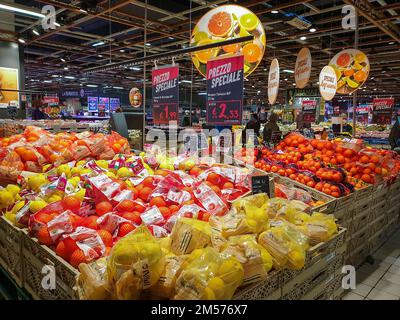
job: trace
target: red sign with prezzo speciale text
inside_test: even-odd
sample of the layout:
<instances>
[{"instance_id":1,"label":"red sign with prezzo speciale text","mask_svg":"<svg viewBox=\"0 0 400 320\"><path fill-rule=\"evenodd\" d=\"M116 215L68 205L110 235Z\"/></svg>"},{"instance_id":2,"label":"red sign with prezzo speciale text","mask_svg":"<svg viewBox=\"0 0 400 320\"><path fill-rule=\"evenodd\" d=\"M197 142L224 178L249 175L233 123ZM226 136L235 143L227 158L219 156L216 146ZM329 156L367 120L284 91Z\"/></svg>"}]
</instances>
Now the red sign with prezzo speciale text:
<instances>
[{"instance_id":1,"label":"red sign with prezzo speciale text","mask_svg":"<svg viewBox=\"0 0 400 320\"><path fill-rule=\"evenodd\" d=\"M172 65L159 68L152 70L152 89L153 111L153 120L154 124L167 124L171 121L178 121L179 92L179 65Z\"/></svg>"},{"instance_id":2,"label":"red sign with prezzo speciale text","mask_svg":"<svg viewBox=\"0 0 400 320\"><path fill-rule=\"evenodd\" d=\"M375 98L373 101L373 106L372 123L377 124L390 124L392 119L394 102L394 98Z\"/></svg>"},{"instance_id":3,"label":"red sign with prezzo speciale text","mask_svg":"<svg viewBox=\"0 0 400 320\"><path fill-rule=\"evenodd\" d=\"M206 113L207 124L212 125L240 125L242 121L243 97L244 71L244 60L243 55L237 55L219 59L207 61L207 68L206 72L207 80L207 115Z\"/></svg>"},{"instance_id":4,"label":"red sign with prezzo speciale text","mask_svg":"<svg viewBox=\"0 0 400 320\"><path fill-rule=\"evenodd\" d=\"M304 100L302 101L303 121L309 123L315 122L316 118L317 100Z\"/></svg>"}]
</instances>

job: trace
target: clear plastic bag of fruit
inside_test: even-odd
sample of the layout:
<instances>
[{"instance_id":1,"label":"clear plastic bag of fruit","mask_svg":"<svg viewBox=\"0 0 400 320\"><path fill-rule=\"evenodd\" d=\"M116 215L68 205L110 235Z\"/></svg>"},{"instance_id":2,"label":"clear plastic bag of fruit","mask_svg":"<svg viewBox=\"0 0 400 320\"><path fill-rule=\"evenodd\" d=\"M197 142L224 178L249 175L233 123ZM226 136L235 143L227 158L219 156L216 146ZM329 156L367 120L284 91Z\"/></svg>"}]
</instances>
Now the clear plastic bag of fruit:
<instances>
[{"instance_id":1,"label":"clear plastic bag of fruit","mask_svg":"<svg viewBox=\"0 0 400 320\"><path fill-rule=\"evenodd\" d=\"M173 228L170 236L171 238L171 251L175 254L180 255L185 254L189 254L196 249L205 247L211 244L211 228L209 223L200 220L187 218L182 217L178 219Z\"/></svg>"},{"instance_id":2,"label":"clear plastic bag of fruit","mask_svg":"<svg viewBox=\"0 0 400 320\"><path fill-rule=\"evenodd\" d=\"M78 275L77 282L78 293L80 300L106 300L111 298L111 288L110 288L107 276L107 259L108 258L104 257L99 259L88 264L81 264L79 267L80 274Z\"/></svg>"},{"instance_id":3,"label":"clear plastic bag of fruit","mask_svg":"<svg viewBox=\"0 0 400 320\"><path fill-rule=\"evenodd\" d=\"M317 244L321 242L325 242L332 238L338 231L338 228L333 215L328 215L321 213L316 212L311 215L308 219L304 219L302 224L298 226L298 229L310 238L310 243L313 245Z\"/></svg>"},{"instance_id":4,"label":"clear plastic bag of fruit","mask_svg":"<svg viewBox=\"0 0 400 320\"><path fill-rule=\"evenodd\" d=\"M259 235L258 242L272 255L274 268L279 269L286 267L296 270L299 270L303 268L305 263L306 251L309 246L309 241L308 237L298 230L295 226L284 220L273 220L271 223L271 228Z\"/></svg>"},{"instance_id":5,"label":"clear plastic bag of fruit","mask_svg":"<svg viewBox=\"0 0 400 320\"><path fill-rule=\"evenodd\" d=\"M205 247L207 248L194 250L187 258L185 267L176 281L175 293L174 300L202 300L231 299L237 288L242 284L244 272L242 266L235 256L228 254L219 252L215 249L211 247Z\"/></svg>"},{"instance_id":6,"label":"clear plastic bag of fruit","mask_svg":"<svg viewBox=\"0 0 400 320\"><path fill-rule=\"evenodd\" d=\"M242 285L244 286L252 283L261 281L266 278L273 265L272 257L265 248L257 243L256 235L242 235L238 236L233 236L229 238L226 249L222 252L228 253L236 257L243 267L244 271L243 281Z\"/></svg>"},{"instance_id":7,"label":"clear plastic bag of fruit","mask_svg":"<svg viewBox=\"0 0 400 320\"><path fill-rule=\"evenodd\" d=\"M146 227L139 227L134 231L118 241L112 249L110 253L107 265L107 273L110 281L115 292L116 298L122 300L137 299L142 291L149 288L157 283L164 269L165 261L165 255L160 245L154 238Z\"/></svg>"}]
</instances>

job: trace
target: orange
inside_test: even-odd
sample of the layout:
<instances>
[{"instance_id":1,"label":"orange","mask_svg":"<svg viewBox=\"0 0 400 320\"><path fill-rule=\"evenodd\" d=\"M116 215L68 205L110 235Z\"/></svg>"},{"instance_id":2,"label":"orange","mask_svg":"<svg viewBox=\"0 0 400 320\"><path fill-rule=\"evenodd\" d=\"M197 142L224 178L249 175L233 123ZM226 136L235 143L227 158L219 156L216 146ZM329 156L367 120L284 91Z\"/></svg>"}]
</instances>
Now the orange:
<instances>
[{"instance_id":1,"label":"orange","mask_svg":"<svg viewBox=\"0 0 400 320\"><path fill-rule=\"evenodd\" d=\"M53 242L52 238L51 238L47 227L46 226L42 226L38 231L37 234L37 238L40 243L45 245L50 246L54 243Z\"/></svg>"},{"instance_id":2,"label":"orange","mask_svg":"<svg viewBox=\"0 0 400 320\"><path fill-rule=\"evenodd\" d=\"M65 260L68 260L68 255L66 250L65 245L63 241L60 241L57 245L55 250L56 254Z\"/></svg>"},{"instance_id":3,"label":"orange","mask_svg":"<svg viewBox=\"0 0 400 320\"><path fill-rule=\"evenodd\" d=\"M370 161L375 164L376 164L380 162L380 158L376 155L372 155L370 158Z\"/></svg>"},{"instance_id":4,"label":"orange","mask_svg":"<svg viewBox=\"0 0 400 320\"><path fill-rule=\"evenodd\" d=\"M65 208L70 210L74 212L78 211L80 209L81 205L80 201L77 197L73 196L66 196L62 201Z\"/></svg>"},{"instance_id":5,"label":"orange","mask_svg":"<svg viewBox=\"0 0 400 320\"><path fill-rule=\"evenodd\" d=\"M353 70L355 69L348 69L343 72L346 77L349 77L353 75L355 71Z\"/></svg>"},{"instance_id":6,"label":"orange","mask_svg":"<svg viewBox=\"0 0 400 320\"><path fill-rule=\"evenodd\" d=\"M212 188L213 190L217 195L221 194L221 191L219 187L215 185L211 186L211 190Z\"/></svg>"},{"instance_id":7,"label":"orange","mask_svg":"<svg viewBox=\"0 0 400 320\"><path fill-rule=\"evenodd\" d=\"M359 160L361 163L366 164L370 161L369 157L366 155L362 155L364 156L361 156Z\"/></svg>"},{"instance_id":8,"label":"orange","mask_svg":"<svg viewBox=\"0 0 400 320\"><path fill-rule=\"evenodd\" d=\"M361 180L367 183L370 183L371 181L371 176L368 174L364 174L361 176Z\"/></svg>"},{"instance_id":9,"label":"orange","mask_svg":"<svg viewBox=\"0 0 400 320\"><path fill-rule=\"evenodd\" d=\"M114 143L112 146L112 150L113 149L115 153L118 153L120 150L122 146L118 143Z\"/></svg>"},{"instance_id":10,"label":"orange","mask_svg":"<svg viewBox=\"0 0 400 320\"><path fill-rule=\"evenodd\" d=\"M345 159L343 155L339 154L336 156L337 163L338 162L340 164L345 162Z\"/></svg>"},{"instance_id":11,"label":"orange","mask_svg":"<svg viewBox=\"0 0 400 320\"><path fill-rule=\"evenodd\" d=\"M226 36L229 31L231 30L233 22L232 16L228 13L223 11L217 13L212 16L211 17L208 23L208 29L212 35L218 37L222 37Z\"/></svg>"},{"instance_id":12,"label":"orange","mask_svg":"<svg viewBox=\"0 0 400 320\"><path fill-rule=\"evenodd\" d=\"M169 208L167 207L160 207L159 209L161 213L165 219L168 219L171 215L172 214Z\"/></svg>"},{"instance_id":13,"label":"orange","mask_svg":"<svg viewBox=\"0 0 400 320\"><path fill-rule=\"evenodd\" d=\"M207 182L208 181L213 184L215 185L219 185L221 181L221 176L215 173L210 173L207 178Z\"/></svg>"},{"instance_id":14,"label":"orange","mask_svg":"<svg viewBox=\"0 0 400 320\"><path fill-rule=\"evenodd\" d=\"M353 150L349 149L346 149L343 154L344 154L345 157L350 158L353 156Z\"/></svg>"},{"instance_id":15,"label":"orange","mask_svg":"<svg viewBox=\"0 0 400 320\"><path fill-rule=\"evenodd\" d=\"M169 173L165 170L161 169L155 171L155 175L157 175L164 176L164 177L168 176Z\"/></svg>"},{"instance_id":16,"label":"orange","mask_svg":"<svg viewBox=\"0 0 400 320\"><path fill-rule=\"evenodd\" d=\"M112 235L109 231L105 230L98 230L97 232L102 240L105 246L107 247L111 247L113 242Z\"/></svg>"},{"instance_id":17,"label":"orange","mask_svg":"<svg viewBox=\"0 0 400 320\"><path fill-rule=\"evenodd\" d=\"M380 167L376 167L375 169L375 173L381 175L382 173L382 169Z\"/></svg>"},{"instance_id":18,"label":"orange","mask_svg":"<svg viewBox=\"0 0 400 320\"><path fill-rule=\"evenodd\" d=\"M131 200L127 200L129 199L121 201L117 206L116 209L121 212L124 211L132 212L135 208L135 203Z\"/></svg>"},{"instance_id":19,"label":"orange","mask_svg":"<svg viewBox=\"0 0 400 320\"><path fill-rule=\"evenodd\" d=\"M123 237L132 231L136 229L135 228L131 223L125 222L121 224L119 228L118 235L119 237Z\"/></svg>"},{"instance_id":20,"label":"orange","mask_svg":"<svg viewBox=\"0 0 400 320\"><path fill-rule=\"evenodd\" d=\"M353 75L354 79L358 82L362 82L366 79L367 75L365 71L361 70L358 71Z\"/></svg>"},{"instance_id":21,"label":"orange","mask_svg":"<svg viewBox=\"0 0 400 320\"><path fill-rule=\"evenodd\" d=\"M162 196L158 196L153 198L150 201L150 206L165 207L166 205L166 203Z\"/></svg>"},{"instance_id":22,"label":"orange","mask_svg":"<svg viewBox=\"0 0 400 320\"><path fill-rule=\"evenodd\" d=\"M94 215L84 218L81 225L87 228L94 229L92 230L97 230L98 226L97 227L97 222L98 216Z\"/></svg>"},{"instance_id":23,"label":"orange","mask_svg":"<svg viewBox=\"0 0 400 320\"><path fill-rule=\"evenodd\" d=\"M260 47L256 44L252 43L248 43L243 47L242 52L244 56L244 60L249 63L253 63L257 62L261 57L262 59L262 51Z\"/></svg>"},{"instance_id":24,"label":"orange","mask_svg":"<svg viewBox=\"0 0 400 320\"><path fill-rule=\"evenodd\" d=\"M222 46L222 49L225 51L223 52L230 53L235 53L239 51L241 47L240 44L230 44L232 45L228 45Z\"/></svg>"},{"instance_id":25,"label":"orange","mask_svg":"<svg viewBox=\"0 0 400 320\"><path fill-rule=\"evenodd\" d=\"M169 206L169 208L171 212L171 213L175 213L175 212L179 211L180 207L176 205L173 205Z\"/></svg>"},{"instance_id":26,"label":"orange","mask_svg":"<svg viewBox=\"0 0 400 320\"><path fill-rule=\"evenodd\" d=\"M112 211L113 209L113 207L111 203L107 201L102 201L96 205L96 214L99 216L101 216L107 213Z\"/></svg>"},{"instance_id":27,"label":"orange","mask_svg":"<svg viewBox=\"0 0 400 320\"><path fill-rule=\"evenodd\" d=\"M147 202L150 195L153 191L152 188L146 187L146 186L142 188L139 192L139 198L142 199L142 200Z\"/></svg>"},{"instance_id":28,"label":"orange","mask_svg":"<svg viewBox=\"0 0 400 320\"><path fill-rule=\"evenodd\" d=\"M142 182L145 187L154 188L154 186L153 181L154 181L153 177L147 177L142 181L144 182Z\"/></svg>"},{"instance_id":29,"label":"orange","mask_svg":"<svg viewBox=\"0 0 400 320\"><path fill-rule=\"evenodd\" d=\"M70 260L70 263L73 267L78 268L78 266L82 263L87 263L88 261L83 251L84 250L78 249L72 253Z\"/></svg>"},{"instance_id":30,"label":"orange","mask_svg":"<svg viewBox=\"0 0 400 320\"><path fill-rule=\"evenodd\" d=\"M46 224L50 221L52 220L52 216L48 214L44 213L40 213L40 212L35 214L35 220L36 220L45 224Z\"/></svg>"}]
</instances>

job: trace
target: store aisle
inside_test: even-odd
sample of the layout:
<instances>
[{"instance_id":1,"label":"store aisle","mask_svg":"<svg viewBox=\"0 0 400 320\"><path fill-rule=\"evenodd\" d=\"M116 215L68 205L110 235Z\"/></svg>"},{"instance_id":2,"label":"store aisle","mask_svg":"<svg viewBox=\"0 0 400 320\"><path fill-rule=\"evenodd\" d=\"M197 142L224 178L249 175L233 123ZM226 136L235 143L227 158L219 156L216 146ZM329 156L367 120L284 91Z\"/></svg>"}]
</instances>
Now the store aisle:
<instances>
[{"instance_id":1,"label":"store aisle","mask_svg":"<svg viewBox=\"0 0 400 320\"><path fill-rule=\"evenodd\" d=\"M373 256L374 260L375 260L373 264L366 262L357 270L357 284L356 289L348 292L343 298L343 300L400 300L400 229L398 229L389 239Z\"/></svg>"}]
</instances>

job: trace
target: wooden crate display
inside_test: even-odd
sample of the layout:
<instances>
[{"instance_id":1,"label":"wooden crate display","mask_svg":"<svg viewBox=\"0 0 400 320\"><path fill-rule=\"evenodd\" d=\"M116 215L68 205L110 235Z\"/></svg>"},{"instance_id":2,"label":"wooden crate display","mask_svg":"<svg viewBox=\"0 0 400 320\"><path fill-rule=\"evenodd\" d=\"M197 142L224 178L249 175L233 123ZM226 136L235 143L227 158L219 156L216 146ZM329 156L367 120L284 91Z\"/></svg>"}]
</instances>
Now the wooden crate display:
<instances>
[{"instance_id":1,"label":"wooden crate display","mask_svg":"<svg viewBox=\"0 0 400 320\"><path fill-rule=\"evenodd\" d=\"M281 288L282 272L283 271L277 270L268 273L268 278L260 282L240 289L235 295L232 299L239 300L275 300L280 299L281 295L280 288Z\"/></svg>"}]
</instances>

